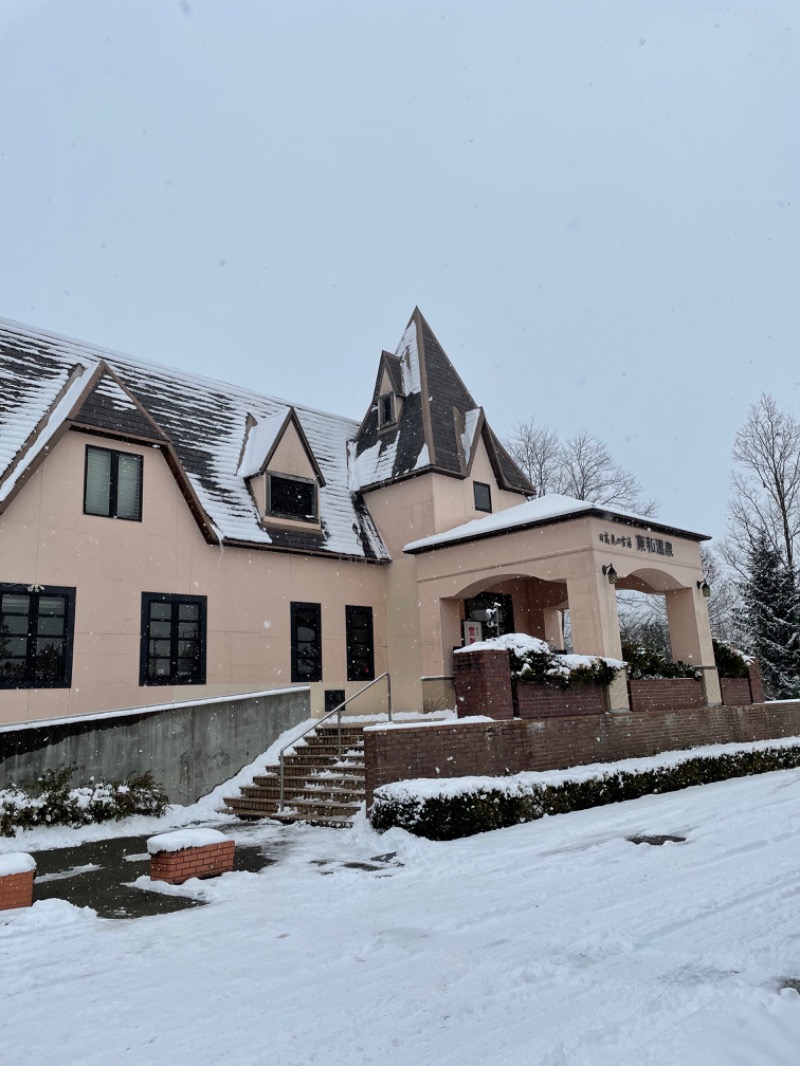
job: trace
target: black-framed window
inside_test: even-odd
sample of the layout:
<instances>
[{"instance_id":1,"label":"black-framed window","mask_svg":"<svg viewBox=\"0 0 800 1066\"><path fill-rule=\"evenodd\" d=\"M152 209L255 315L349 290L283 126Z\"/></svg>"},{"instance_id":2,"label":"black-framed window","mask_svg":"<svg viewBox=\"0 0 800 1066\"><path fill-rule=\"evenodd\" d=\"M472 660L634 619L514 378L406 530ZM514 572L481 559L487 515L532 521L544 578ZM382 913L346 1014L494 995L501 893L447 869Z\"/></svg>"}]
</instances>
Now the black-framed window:
<instances>
[{"instance_id":1,"label":"black-framed window","mask_svg":"<svg viewBox=\"0 0 800 1066\"><path fill-rule=\"evenodd\" d=\"M269 515L299 520L312 521L316 520L318 512L317 503L317 484L314 480L292 476L269 473L267 477L267 511Z\"/></svg>"},{"instance_id":2,"label":"black-framed window","mask_svg":"<svg viewBox=\"0 0 800 1066\"><path fill-rule=\"evenodd\" d=\"M492 509L491 488L489 484L477 482L473 482L474 496L474 505L476 510L491 513Z\"/></svg>"},{"instance_id":3,"label":"black-framed window","mask_svg":"<svg viewBox=\"0 0 800 1066\"><path fill-rule=\"evenodd\" d=\"M293 682L314 682L322 680L322 647L321 624L321 605L316 603L291 602L291 678Z\"/></svg>"},{"instance_id":4,"label":"black-framed window","mask_svg":"<svg viewBox=\"0 0 800 1066\"><path fill-rule=\"evenodd\" d=\"M346 606L347 681L368 681L374 679L374 657L373 612L372 607L358 606Z\"/></svg>"},{"instance_id":5,"label":"black-framed window","mask_svg":"<svg viewBox=\"0 0 800 1066\"><path fill-rule=\"evenodd\" d=\"M85 467L84 514L136 521L141 521L142 507L143 457L140 455L87 445Z\"/></svg>"},{"instance_id":6,"label":"black-framed window","mask_svg":"<svg viewBox=\"0 0 800 1066\"><path fill-rule=\"evenodd\" d=\"M0 688L69 688L71 684L75 597L75 588L14 585L0 586Z\"/></svg>"},{"instance_id":7,"label":"black-framed window","mask_svg":"<svg viewBox=\"0 0 800 1066\"><path fill-rule=\"evenodd\" d=\"M206 675L206 635L207 601L205 596L186 596L156 593L143 593L140 665L140 685L155 685L204 684Z\"/></svg>"},{"instance_id":8,"label":"black-framed window","mask_svg":"<svg viewBox=\"0 0 800 1066\"><path fill-rule=\"evenodd\" d=\"M379 425L381 427L392 424L396 421L395 408L395 397L393 393L380 394L378 405Z\"/></svg>"},{"instance_id":9,"label":"black-framed window","mask_svg":"<svg viewBox=\"0 0 800 1066\"><path fill-rule=\"evenodd\" d=\"M503 635L514 632L513 603L511 595L499 593L485 592L465 601L466 619L472 621L480 621L483 625L483 633L484 639Z\"/></svg>"}]
</instances>

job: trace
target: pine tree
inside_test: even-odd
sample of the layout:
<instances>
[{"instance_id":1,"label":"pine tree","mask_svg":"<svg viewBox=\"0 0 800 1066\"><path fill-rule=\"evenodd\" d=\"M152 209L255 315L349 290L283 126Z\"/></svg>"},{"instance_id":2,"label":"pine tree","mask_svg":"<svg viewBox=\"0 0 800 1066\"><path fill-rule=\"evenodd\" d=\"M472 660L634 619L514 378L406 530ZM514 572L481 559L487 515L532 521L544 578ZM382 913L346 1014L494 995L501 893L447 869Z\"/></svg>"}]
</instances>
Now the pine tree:
<instances>
[{"instance_id":1,"label":"pine tree","mask_svg":"<svg viewBox=\"0 0 800 1066\"><path fill-rule=\"evenodd\" d=\"M759 660L766 690L774 699L800 698L800 589L797 575L786 563L764 530L753 538L748 554L746 578L740 585L742 598L741 619L742 630L746 634L750 652Z\"/></svg>"}]
</instances>

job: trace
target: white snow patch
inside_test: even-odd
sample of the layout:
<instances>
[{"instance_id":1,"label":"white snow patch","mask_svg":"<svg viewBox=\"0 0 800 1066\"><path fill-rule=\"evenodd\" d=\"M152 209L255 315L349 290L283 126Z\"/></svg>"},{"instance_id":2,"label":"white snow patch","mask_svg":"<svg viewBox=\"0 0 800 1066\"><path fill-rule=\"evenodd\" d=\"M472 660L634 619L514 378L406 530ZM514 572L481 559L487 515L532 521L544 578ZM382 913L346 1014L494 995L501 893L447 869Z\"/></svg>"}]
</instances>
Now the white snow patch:
<instances>
[{"instance_id":1,"label":"white snow patch","mask_svg":"<svg viewBox=\"0 0 800 1066\"><path fill-rule=\"evenodd\" d=\"M247 478L258 475L261 471L280 433L287 421L286 412L273 415L255 424L249 430L243 455L237 471L238 477Z\"/></svg>"},{"instance_id":2,"label":"white snow patch","mask_svg":"<svg viewBox=\"0 0 800 1066\"><path fill-rule=\"evenodd\" d=\"M16 875L36 870L36 863L34 858L29 854L22 852L11 852L4 854L0 854L0 877Z\"/></svg>"},{"instance_id":3,"label":"white snow patch","mask_svg":"<svg viewBox=\"0 0 800 1066\"><path fill-rule=\"evenodd\" d=\"M213 845L226 842L227 838L222 832L209 828L188 828L154 836L148 839L147 844L148 854L154 855L164 852L175 852L191 848Z\"/></svg>"}]
</instances>

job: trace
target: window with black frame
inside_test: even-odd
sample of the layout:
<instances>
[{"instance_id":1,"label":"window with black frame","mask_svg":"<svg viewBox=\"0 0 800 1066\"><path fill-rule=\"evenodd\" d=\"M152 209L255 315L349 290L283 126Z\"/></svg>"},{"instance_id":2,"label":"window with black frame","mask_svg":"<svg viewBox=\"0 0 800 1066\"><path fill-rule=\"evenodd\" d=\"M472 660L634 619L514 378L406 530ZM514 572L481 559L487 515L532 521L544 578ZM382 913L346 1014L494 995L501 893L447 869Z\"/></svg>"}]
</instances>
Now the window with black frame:
<instances>
[{"instance_id":1,"label":"window with black frame","mask_svg":"<svg viewBox=\"0 0 800 1066\"><path fill-rule=\"evenodd\" d=\"M94 446L86 446L84 502L84 514L116 518L141 522L142 507L143 456Z\"/></svg>"},{"instance_id":2,"label":"window with black frame","mask_svg":"<svg viewBox=\"0 0 800 1066\"><path fill-rule=\"evenodd\" d=\"M10 585L0 587L0 688L43 688L70 687L71 681L75 594L75 588Z\"/></svg>"},{"instance_id":3,"label":"window with black frame","mask_svg":"<svg viewBox=\"0 0 800 1066\"><path fill-rule=\"evenodd\" d=\"M293 602L291 606L291 681L296 682L314 682L322 680L321 606L321 604Z\"/></svg>"},{"instance_id":4,"label":"window with black frame","mask_svg":"<svg viewBox=\"0 0 800 1066\"><path fill-rule=\"evenodd\" d=\"M371 607L357 606L346 606L347 681L368 681L374 679L374 657L373 612Z\"/></svg>"},{"instance_id":5,"label":"window with black frame","mask_svg":"<svg viewBox=\"0 0 800 1066\"><path fill-rule=\"evenodd\" d=\"M491 489L490 485L486 483L473 482L474 498L474 505L476 510L489 513L493 510L492 506Z\"/></svg>"},{"instance_id":6,"label":"window with black frame","mask_svg":"<svg viewBox=\"0 0 800 1066\"><path fill-rule=\"evenodd\" d=\"M206 671L206 597L198 597L151 593L142 593L142 629L140 671L140 685L157 685L204 684Z\"/></svg>"},{"instance_id":7,"label":"window with black frame","mask_svg":"<svg viewBox=\"0 0 800 1066\"><path fill-rule=\"evenodd\" d=\"M290 518L305 521L316 521L318 511L317 502L317 484L314 480L291 476L286 476L270 473L268 477L268 494L267 511L269 515L281 518Z\"/></svg>"}]
</instances>

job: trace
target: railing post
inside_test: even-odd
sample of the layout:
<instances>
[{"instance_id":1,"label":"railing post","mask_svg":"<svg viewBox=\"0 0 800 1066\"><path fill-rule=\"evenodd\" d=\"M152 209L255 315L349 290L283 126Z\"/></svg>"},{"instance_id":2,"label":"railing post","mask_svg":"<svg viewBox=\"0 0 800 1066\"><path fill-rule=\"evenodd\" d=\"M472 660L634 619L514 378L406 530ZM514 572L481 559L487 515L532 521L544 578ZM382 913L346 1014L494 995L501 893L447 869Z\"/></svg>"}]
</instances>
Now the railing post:
<instances>
[{"instance_id":1,"label":"railing post","mask_svg":"<svg viewBox=\"0 0 800 1066\"><path fill-rule=\"evenodd\" d=\"M280 762L279 803L279 812L283 812L285 804L284 783L284 751L282 750L280 754L279 764Z\"/></svg>"},{"instance_id":2,"label":"railing post","mask_svg":"<svg viewBox=\"0 0 800 1066\"><path fill-rule=\"evenodd\" d=\"M389 722L392 722L392 699L391 676L389 672L386 673L387 685L387 702L388 718Z\"/></svg>"},{"instance_id":3,"label":"railing post","mask_svg":"<svg viewBox=\"0 0 800 1066\"><path fill-rule=\"evenodd\" d=\"M337 718L338 734L338 752L339 758L341 761L342 753L342 737L341 728L342 708L343 704L340 704L338 710Z\"/></svg>"}]
</instances>

